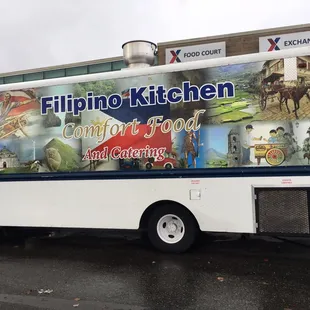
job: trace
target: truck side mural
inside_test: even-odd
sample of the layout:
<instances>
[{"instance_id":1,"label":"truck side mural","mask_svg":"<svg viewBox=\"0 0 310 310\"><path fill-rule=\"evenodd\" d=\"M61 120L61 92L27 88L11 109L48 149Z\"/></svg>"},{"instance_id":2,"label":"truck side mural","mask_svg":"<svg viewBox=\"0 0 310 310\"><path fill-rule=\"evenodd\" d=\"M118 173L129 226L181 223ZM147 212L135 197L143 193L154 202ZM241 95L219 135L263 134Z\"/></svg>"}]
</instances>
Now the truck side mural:
<instances>
[{"instance_id":1,"label":"truck side mural","mask_svg":"<svg viewBox=\"0 0 310 310\"><path fill-rule=\"evenodd\" d=\"M6 91L0 94L0 173L68 172L87 171L168 170L174 169L225 168L285 166L310 165L310 56L299 56L293 62L282 59L275 59L271 61L239 64L195 70L165 73L143 76L28 89Z\"/></svg>"}]
</instances>

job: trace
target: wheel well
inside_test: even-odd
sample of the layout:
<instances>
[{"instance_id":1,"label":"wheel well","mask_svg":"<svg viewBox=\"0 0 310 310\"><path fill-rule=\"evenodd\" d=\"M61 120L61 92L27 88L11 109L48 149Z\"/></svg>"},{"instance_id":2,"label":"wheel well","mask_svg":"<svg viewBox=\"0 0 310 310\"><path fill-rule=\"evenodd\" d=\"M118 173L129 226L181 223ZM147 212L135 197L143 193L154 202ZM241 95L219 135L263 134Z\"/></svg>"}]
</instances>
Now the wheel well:
<instances>
[{"instance_id":1,"label":"wheel well","mask_svg":"<svg viewBox=\"0 0 310 310\"><path fill-rule=\"evenodd\" d=\"M158 201L150 205L143 213L141 217L139 225L139 229L144 230L147 228L148 220L150 216L154 209L162 205L166 205L168 204L172 205L176 205L181 208L186 209L193 217L194 218L198 228L199 230L200 228L196 218L190 210L183 205L177 202L170 200L160 200L162 201Z\"/></svg>"}]
</instances>

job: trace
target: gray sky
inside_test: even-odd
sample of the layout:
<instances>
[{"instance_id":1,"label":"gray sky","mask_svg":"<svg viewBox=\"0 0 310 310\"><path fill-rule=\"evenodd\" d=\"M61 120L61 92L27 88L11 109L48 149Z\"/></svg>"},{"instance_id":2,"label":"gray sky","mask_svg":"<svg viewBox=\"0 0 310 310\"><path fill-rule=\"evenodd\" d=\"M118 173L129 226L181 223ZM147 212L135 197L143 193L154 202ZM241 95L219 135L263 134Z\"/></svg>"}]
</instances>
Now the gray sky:
<instances>
[{"instance_id":1,"label":"gray sky","mask_svg":"<svg viewBox=\"0 0 310 310\"><path fill-rule=\"evenodd\" d=\"M176 40L260 29L267 28L309 23L310 0L217 0L213 1L207 0L13 0L7 1L1 0L0 7L1 16L0 21L0 38L2 42L0 52L0 73L102 58L120 56L122 52L121 45L128 40L139 39L150 40L156 43L166 41Z\"/></svg>"}]
</instances>

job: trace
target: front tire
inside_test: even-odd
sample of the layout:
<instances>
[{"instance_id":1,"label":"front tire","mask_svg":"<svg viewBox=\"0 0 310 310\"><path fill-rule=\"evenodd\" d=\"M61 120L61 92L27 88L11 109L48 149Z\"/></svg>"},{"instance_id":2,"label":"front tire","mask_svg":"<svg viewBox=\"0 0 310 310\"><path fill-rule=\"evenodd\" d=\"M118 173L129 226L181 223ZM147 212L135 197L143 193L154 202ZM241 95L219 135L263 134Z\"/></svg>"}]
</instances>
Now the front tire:
<instances>
[{"instance_id":1,"label":"front tire","mask_svg":"<svg viewBox=\"0 0 310 310\"><path fill-rule=\"evenodd\" d=\"M173 168L172 164L171 163L167 163L165 166L165 169L170 170Z\"/></svg>"},{"instance_id":2,"label":"front tire","mask_svg":"<svg viewBox=\"0 0 310 310\"><path fill-rule=\"evenodd\" d=\"M153 246L157 249L164 252L177 253L181 253L189 250L196 240L198 232L198 226L196 220L190 212L181 206L172 204L170 205L164 205L159 207L154 210L149 219L148 230L148 237Z\"/></svg>"}]
</instances>

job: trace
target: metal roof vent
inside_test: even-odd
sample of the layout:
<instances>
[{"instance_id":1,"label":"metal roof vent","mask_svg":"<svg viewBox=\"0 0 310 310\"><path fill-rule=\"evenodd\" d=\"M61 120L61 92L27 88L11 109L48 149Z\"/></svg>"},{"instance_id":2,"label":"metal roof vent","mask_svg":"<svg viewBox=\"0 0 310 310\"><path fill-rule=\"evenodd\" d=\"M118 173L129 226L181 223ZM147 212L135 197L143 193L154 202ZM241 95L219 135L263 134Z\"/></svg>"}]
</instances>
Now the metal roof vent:
<instances>
[{"instance_id":1,"label":"metal roof vent","mask_svg":"<svg viewBox=\"0 0 310 310\"><path fill-rule=\"evenodd\" d=\"M157 45L153 42L141 40L136 40L134 41L128 41L122 45L124 61L126 66L129 68L140 68L153 66L155 62L155 58L157 54Z\"/></svg>"}]
</instances>

